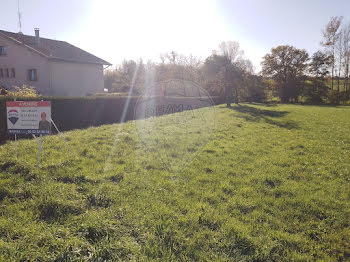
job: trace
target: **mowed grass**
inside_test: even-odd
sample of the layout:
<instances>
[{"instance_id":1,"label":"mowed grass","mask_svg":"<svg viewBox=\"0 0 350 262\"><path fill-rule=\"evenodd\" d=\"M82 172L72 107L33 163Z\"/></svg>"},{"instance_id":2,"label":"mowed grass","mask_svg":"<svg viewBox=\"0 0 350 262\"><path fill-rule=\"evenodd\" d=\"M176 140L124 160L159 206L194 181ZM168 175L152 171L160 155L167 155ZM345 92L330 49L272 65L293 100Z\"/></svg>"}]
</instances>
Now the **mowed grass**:
<instances>
[{"instance_id":1,"label":"mowed grass","mask_svg":"<svg viewBox=\"0 0 350 262\"><path fill-rule=\"evenodd\" d=\"M14 143L10 142L0 147L0 261L118 261L311 261L350 261L350 107L327 107L291 105L259 105L243 104L230 109L220 105L215 108L215 129L212 133L197 122L192 125L193 112L189 111L153 119L158 130L148 135L155 140L148 145L134 121L120 125L110 125L63 133L74 154L73 158L58 136L44 137L44 150L40 169L37 165L37 143L33 140L21 140L18 145L18 159L14 159ZM206 114L212 113L210 108L198 109L205 124ZM173 172L165 163L171 163L169 167L182 167Z\"/></svg>"}]
</instances>

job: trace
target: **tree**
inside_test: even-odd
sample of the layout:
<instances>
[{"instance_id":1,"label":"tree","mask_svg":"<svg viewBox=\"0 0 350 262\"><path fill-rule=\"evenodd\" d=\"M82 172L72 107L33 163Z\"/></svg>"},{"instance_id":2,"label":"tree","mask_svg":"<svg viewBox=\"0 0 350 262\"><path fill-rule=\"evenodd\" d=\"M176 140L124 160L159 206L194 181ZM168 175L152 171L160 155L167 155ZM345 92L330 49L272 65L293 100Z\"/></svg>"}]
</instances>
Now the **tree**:
<instances>
[{"instance_id":1,"label":"tree","mask_svg":"<svg viewBox=\"0 0 350 262\"><path fill-rule=\"evenodd\" d=\"M341 30L338 35L338 38L335 45L336 53L336 58L338 59L334 59L337 61L336 68L337 74L338 72L337 79L337 93L339 97L340 89L340 81L342 70L344 68L342 68L344 57L344 48L345 50L344 43L344 37L343 30Z\"/></svg>"},{"instance_id":2,"label":"tree","mask_svg":"<svg viewBox=\"0 0 350 262\"><path fill-rule=\"evenodd\" d=\"M277 91L280 98L282 102L289 102L292 98L296 102L298 99L305 74L304 74L307 67L308 55L307 51L304 49L298 49L292 46L286 45L282 45L271 49L271 53L267 54L263 57L262 66L262 74L267 77L272 77L276 82Z\"/></svg>"},{"instance_id":3,"label":"tree","mask_svg":"<svg viewBox=\"0 0 350 262\"><path fill-rule=\"evenodd\" d=\"M230 62L227 57L214 53L206 59L203 67L204 75L206 75L205 84L210 90L209 93L212 95L219 96L225 99L227 106L230 106L230 100L229 89L231 88L229 78L229 72L228 74Z\"/></svg>"},{"instance_id":4,"label":"tree","mask_svg":"<svg viewBox=\"0 0 350 262\"><path fill-rule=\"evenodd\" d=\"M265 101L266 97L265 90L265 84L262 77L260 76L255 75L251 74L246 74L244 78L243 85L244 88L240 89L240 98L247 102L261 102Z\"/></svg>"},{"instance_id":5,"label":"tree","mask_svg":"<svg viewBox=\"0 0 350 262\"><path fill-rule=\"evenodd\" d=\"M336 44L339 38L339 31L341 23L343 17L331 17L331 19L325 27L323 31L323 40L321 43L326 49L327 51L330 55L332 59L331 64L331 87L333 91L334 85L333 81L334 79L334 75L335 65L336 63L335 58Z\"/></svg>"},{"instance_id":6,"label":"tree","mask_svg":"<svg viewBox=\"0 0 350 262\"><path fill-rule=\"evenodd\" d=\"M228 107L230 107L231 99L232 95L234 95L234 100L236 104L239 102L239 83L242 78L242 65L245 64L241 62L243 59L244 51L240 50L240 46L238 42L234 41L227 41L219 44L219 48L217 52L220 55L225 58L224 71L225 93L226 103Z\"/></svg>"},{"instance_id":7,"label":"tree","mask_svg":"<svg viewBox=\"0 0 350 262\"><path fill-rule=\"evenodd\" d=\"M331 61L331 57L325 53L321 51L317 51L312 55L310 64L309 65L309 72L313 78L311 78L312 84L306 85L303 94L305 96L312 102L317 102L321 103L326 96L328 92L328 88L325 82L327 76L329 72L329 68Z\"/></svg>"},{"instance_id":8,"label":"tree","mask_svg":"<svg viewBox=\"0 0 350 262\"><path fill-rule=\"evenodd\" d=\"M251 62L243 57L243 52L240 48L238 43L230 41L221 43L217 51L214 51L212 55L206 59L204 63L198 58L192 55L186 56L174 51L162 54L159 63L149 61L144 65L141 60L139 63L132 60L125 61L119 66L114 69L105 72L105 87L112 92L128 92L131 88L131 83L134 83L133 92L141 94L145 88L152 86L156 82L165 81L171 79L180 79L193 81L207 88L209 94L216 96L221 96L226 102L229 107L232 99L237 104L242 97L245 101L263 100L264 96L263 90L260 85L261 78L253 78L253 67ZM156 94L159 90L154 90Z\"/></svg>"},{"instance_id":9,"label":"tree","mask_svg":"<svg viewBox=\"0 0 350 262\"><path fill-rule=\"evenodd\" d=\"M198 82L200 77L198 73L200 68L203 62L198 58L192 55L186 56L173 51L172 52L163 54L160 56L161 62L160 64L156 65L158 80L162 81L170 79L180 79Z\"/></svg>"},{"instance_id":10,"label":"tree","mask_svg":"<svg viewBox=\"0 0 350 262\"><path fill-rule=\"evenodd\" d=\"M113 70L107 70L104 74L104 83L106 88L111 92L115 92L122 93L129 92L134 76L136 80L134 83L135 87L132 92L138 92L143 88L139 85L143 85L143 81L145 68L142 60L140 59L139 61L129 60L124 60L121 65L117 67Z\"/></svg>"},{"instance_id":11,"label":"tree","mask_svg":"<svg viewBox=\"0 0 350 262\"><path fill-rule=\"evenodd\" d=\"M246 75L253 73L252 63L243 57L244 52L240 48L239 43L234 41L227 41L219 44L218 50L213 51L212 55L206 59L203 69L208 77L205 84L215 86L214 91L224 98L227 105L229 108L233 97L235 103L239 102L240 94L244 87Z\"/></svg>"},{"instance_id":12,"label":"tree","mask_svg":"<svg viewBox=\"0 0 350 262\"><path fill-rule=\"evenodd\" d=\"M239 60L243 58L244 52L243 50L240 50L240 46L238 42L234 41L225 41L227 42L222 42L219 44L219 48L216 52L217 54L225 57L233 64L234 64Z\"/></svg>"},{"instance_id":13,"label":"tree","mask_svg":"<svg viewBox=\"0 0 350 262\"><path fill-rule=\"evenodd\" d=\"M319 50L312 55L310 64L309 65L309 72L314 76L317 78L321 77L322 78L327 77L325 76L329 73L328 69L331 62L331 57L329 56L325 53Z\"/></svg>"},{"instance_id":14,"label":"tree","mask_svg":"<svg viewBox=\"0 0 350 262\"><path fill-rule=\"evenodd\" d=\"M350 75L350 23L347 24L342 27L342 41L344 56L343 62L344 74L344 80L343 84L345 92L346 91L348 91L350 83L348 83Z\"/></svg>"}]
</instances>

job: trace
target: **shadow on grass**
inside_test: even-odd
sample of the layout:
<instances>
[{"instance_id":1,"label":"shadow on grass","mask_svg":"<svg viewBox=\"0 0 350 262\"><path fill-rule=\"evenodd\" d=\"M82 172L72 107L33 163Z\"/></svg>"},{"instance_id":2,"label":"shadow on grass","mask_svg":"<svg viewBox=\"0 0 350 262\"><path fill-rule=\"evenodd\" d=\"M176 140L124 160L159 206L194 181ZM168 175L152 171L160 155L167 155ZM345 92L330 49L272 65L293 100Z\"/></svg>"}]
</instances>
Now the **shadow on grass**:
<instances>
[{"instance_id":1,"label":"shadow on grass","mask_svg":"<svg viewBox=\"0 0 350 262\"><path fill-rule=\"evenodd\" d=\"M232 107L229 108L232 110L236 111L240 113L240 114L236 116L242 118L245 120L251 122L258 122L262 120L269 124L288 129L296 129L298 128L298 124L294 121L287 120L289 121L278 120L278 121L272 118L281 118L288 114L290 112L286 111L278 111L274 110L260 109L255 107L244 105L236 105Z\"/></svg>"},{"instance_id":2,"label":"shadow on grass","mask_svg":"<svg viewBox=\"0 0 350 262\"><path fill-rule=\"evenodd\" d=\"M274 102L258 103L260 102L248 102L248 104L261 106L268 107L275 107L279 104L278 103Z\"/></svg>"}]
</instances>

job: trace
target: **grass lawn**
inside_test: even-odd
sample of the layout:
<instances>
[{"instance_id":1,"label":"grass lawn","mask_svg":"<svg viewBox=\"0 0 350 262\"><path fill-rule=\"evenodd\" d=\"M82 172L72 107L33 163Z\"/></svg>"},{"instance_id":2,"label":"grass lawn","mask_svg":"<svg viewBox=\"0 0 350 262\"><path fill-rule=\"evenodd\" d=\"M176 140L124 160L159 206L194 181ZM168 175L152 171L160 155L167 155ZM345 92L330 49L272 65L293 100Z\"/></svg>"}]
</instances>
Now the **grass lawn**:
<instances>
[{"instance_id":1,"label":"grass lawn","mask_svg":"<svg viewBox=\"0 0 350 262\"><path fill-rule=\"evenodd\" d=\"M215 122L210 107L195 111L202 116L202 122L189 111L139 122L129 122L123 125L110 125L63 133L76 157L71 156L58 136L45 137L41 167L37 168L37 143L33 140L19 141L18 161L14 157L14 143L9 142L0 147L0 261L52 261L154 260L163 261L336 261L350 261L350 107L283 105L274 106L242 104L229 109L221 105L215 108ZM215 126L206 122L208 118Z\"/></svg>"}]
</instances>

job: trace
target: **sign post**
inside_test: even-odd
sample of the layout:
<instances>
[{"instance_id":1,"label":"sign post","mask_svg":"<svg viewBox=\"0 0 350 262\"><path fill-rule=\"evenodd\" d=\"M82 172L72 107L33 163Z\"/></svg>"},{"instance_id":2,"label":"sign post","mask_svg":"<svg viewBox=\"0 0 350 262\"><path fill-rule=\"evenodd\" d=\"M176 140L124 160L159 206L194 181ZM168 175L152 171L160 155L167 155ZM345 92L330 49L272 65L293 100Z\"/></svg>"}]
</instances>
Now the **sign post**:
<instances>
[{"instance_id":1,"label":"sign post","mask_svg":"<svg viewBox=\"0 0 350 262\"><path fill-rule=\"evenodd\" d=\"M51 117L51 101L10 101L6 103L7 116L7 120L8 134L15 134L15 155L17 159L17 134L31 134L36 140L36 135L40 135L38 142L38 167L40 163L41 153L43 149L42 145L43 141L43 135L48 135L52 133L51 126L52 124L54 126L63 142L72 156L75 157L72 151L69 147L64 137L59 130Z\"/></svg>"},{"instance_id":2,"label":"sign post","mask_svg":"<svg viewBox=\"0 0 350 262\"><path fill-rule=\"evenodd\" d=\"M40 135L39 143L38 162L38 166L40 163L40 157L42 149L42 135L46 135L51 134L51 101L6 101L7 115L7 120L8 134L15 134L15 143L17 142L17 134L25 134ZM15 144L15 153L17 158L17 145Z\"/></svg>"},{"instance_id":3,"label":"sign post","mask_svg":"<svg viewBox=\"0 0 350 262\"><path fill-rule=\"evenodd\" d=\"M69 147L64 137L61 133L53 120L52 118L51 121L51 122L55 128L63 142L70 153L74 158L74 155L72 151Z\"/></svg>"},{"instance_id":4,"label":"sign post","mask_svg":"<svg viewBox=\"0 0 350 262\"><path fill-rule=\"evenodd\" d=\"M17 136L15 133L15 146L14 144L15 148L15 157L17 160Z\"/></svg>"},{"instance_id":5,"label":"sign post","mask_svg":"<svg viewBox=\"0 0 350 262\"><path fill-rule=\"evenodd\" d=\"M51 118L51 101L6 101L7 113L7 125L9 134L29 134L44 135L51 134L51 123L47 120Z\"/></svg>"},{"instance_id":6,"label":"sign post","mask_svg":"<svg viewBox=\"0 0 350 262\"><path fill-rule=\"evenodd\" d=\"M38 167L40 164L40 160L42 148L42 134L40 134L39 143L38 158Z\"/></svg>"}]
</instances>

